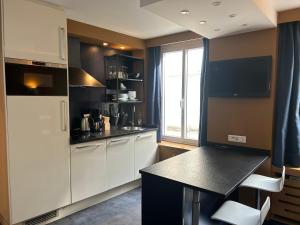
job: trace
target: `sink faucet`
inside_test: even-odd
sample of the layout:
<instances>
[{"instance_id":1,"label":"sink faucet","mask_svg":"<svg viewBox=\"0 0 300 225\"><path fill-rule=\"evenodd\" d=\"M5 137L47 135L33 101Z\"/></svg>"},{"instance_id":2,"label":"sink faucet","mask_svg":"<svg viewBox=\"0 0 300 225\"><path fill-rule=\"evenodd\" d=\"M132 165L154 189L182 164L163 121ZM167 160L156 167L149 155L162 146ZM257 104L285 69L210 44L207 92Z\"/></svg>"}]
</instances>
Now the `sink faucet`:
<instances>
[{"instance_id":1,"label":"sink faucet","mask_svg":"<svg viewBox=\"0 0 300 225\"><path fill-rule=\"evenodd\" d=\"M136 126L135 125L135 121L134 123L135 119L135 106L134 104L132 111L132 120L128 122L131 124L132 127Z\"/></svg>"}]
</instances>

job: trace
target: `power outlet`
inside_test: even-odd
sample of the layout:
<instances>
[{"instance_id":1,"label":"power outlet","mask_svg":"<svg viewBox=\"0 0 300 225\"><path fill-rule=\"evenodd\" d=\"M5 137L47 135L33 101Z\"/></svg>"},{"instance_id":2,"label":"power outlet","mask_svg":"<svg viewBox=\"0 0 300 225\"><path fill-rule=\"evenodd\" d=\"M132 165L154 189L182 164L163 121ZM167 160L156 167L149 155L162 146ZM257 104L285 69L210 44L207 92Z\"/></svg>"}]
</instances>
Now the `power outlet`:
<instances>
[{"instance_id":1,"label":"power outlet","mask_svg":"<svg viewBox=\"0 0 300 225\"><path fill-rule=\"evenodd\" d=\"M246 136L232 135L228 135L228 141L231 142L242 143L246 143Z\"/></svg>"}]
</instances>

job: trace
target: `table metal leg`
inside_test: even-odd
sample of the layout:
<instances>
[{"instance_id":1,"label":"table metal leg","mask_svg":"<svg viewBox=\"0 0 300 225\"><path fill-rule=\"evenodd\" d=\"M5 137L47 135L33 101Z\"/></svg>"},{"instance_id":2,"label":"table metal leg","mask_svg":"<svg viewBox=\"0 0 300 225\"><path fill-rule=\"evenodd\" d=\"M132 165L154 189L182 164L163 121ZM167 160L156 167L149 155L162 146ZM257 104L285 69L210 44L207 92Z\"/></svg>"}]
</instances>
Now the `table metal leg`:
<instances>
[{"instance_id":1,"label":"table metal leg","mask_svg":"<svg viewBox=\"0 0 300 225\"><path fill-rule=\"evenodd\" d=\"M260 210L261 198L261 193L259 189L257 189L256 192L256 208Z\"/></svg>"},{"instance_id":2,"label":"table metal leg","mask_svg":"<svg viewBox=\"0 0 300 225\"><path fill-rule=\"evenodd\" d=\"M199 225L200 213L200 191L193 190L193 194L192 211L192 225Z\"/></svg>"}]
</instances>

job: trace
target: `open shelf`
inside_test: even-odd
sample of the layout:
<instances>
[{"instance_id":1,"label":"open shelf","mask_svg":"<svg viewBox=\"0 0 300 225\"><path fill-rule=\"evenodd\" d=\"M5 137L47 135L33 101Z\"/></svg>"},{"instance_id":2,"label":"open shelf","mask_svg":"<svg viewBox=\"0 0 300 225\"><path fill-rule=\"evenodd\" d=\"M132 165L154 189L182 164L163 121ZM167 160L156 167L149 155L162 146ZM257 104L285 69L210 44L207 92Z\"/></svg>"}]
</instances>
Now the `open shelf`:
<instances>
[{"instance_id":1,"label":"open shelf","mask_svg":"<svg viewBox=\"0 0 300 225\"><path fill-rule=\"evenodd\" d=\"M144 103L140 100L136 100L138 101L109 101L106 103L112 103L127 104L137 104Z\"/></svg>"},{"instance_id":2,"label":"open shelf","mask_svg":"<svg viewBox=\"0 0 300 225\"><path fill-rule=\"evenodd\" d=\"M115 78L111 79L105 79L108 81L117 81L118 80L122 82L126 81L139 82L143 82L143 79L139 79L125 78Z\"/></svg>"},{"instance_id":3,"label":"open shelf","mask_svg":"<svg viewBox=\"0 0 300 225\"><path fill-rule=\"evenodd\" d=\"M106 98L107 102L112 102L122 104L133 104L142 103L144 99L144 59L128 55L120 54L116 54L114 55L105 57L105 64L106 86L107 86L106 93ZM118 98L121 93L125 93L129 91L135 91L138 101L126 101L112 100Z\"/></svg>"},{"instance_id":4,"label":"open shelf","mask_svg":"<svg viewBox=\"0 0 300 225\"><path fill-rule=\"evenodd\" d=\"M136 60L138 60L143 61L144 59L143 58L135 57L130 55L122 54L115 54L108 57L119 57L127 59Z\"/></svg>"}]
</instances>

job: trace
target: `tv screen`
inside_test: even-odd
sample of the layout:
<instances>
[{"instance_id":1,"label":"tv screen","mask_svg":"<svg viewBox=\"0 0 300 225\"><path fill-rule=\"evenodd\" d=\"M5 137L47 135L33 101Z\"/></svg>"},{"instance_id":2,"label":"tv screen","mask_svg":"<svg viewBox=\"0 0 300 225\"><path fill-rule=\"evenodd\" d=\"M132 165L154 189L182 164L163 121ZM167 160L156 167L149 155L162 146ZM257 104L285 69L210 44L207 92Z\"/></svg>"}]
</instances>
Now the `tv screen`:
<instances>
[{"instance_id":1,"label":"tv screen","mask_svg":"<svg viewBox=\"0 0 300 225\"><path fill-rule=\"evenodd\" d=\"M272 56L264 56L260 57L237 59L217 61L213 61L209 63L208 74L208 95L211 97L268 97L270 94L270 85L272 66Z\"/></svg>"}]
</instances>

